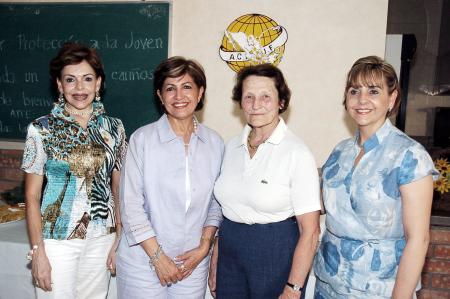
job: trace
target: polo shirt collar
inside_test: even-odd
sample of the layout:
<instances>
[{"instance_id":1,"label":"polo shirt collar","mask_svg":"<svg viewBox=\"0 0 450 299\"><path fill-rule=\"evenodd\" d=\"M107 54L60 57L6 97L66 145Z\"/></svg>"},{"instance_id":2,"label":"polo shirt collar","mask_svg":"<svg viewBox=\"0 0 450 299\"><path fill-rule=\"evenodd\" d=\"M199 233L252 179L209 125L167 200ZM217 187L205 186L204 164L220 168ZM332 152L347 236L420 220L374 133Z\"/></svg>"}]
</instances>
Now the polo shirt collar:
<instances>
[{"instance_id":1,"label":"polo shirt collar","mask_svg":"<svg viewBox=\"0 0 450 299\"><path fill-rule=\"evenodd\" d=\"M367 153L376 147L383 142L383 141L389 134L392 130L393 126L389 119L386 119L386 120L382 127L379 128L370 138L366 140L362 146L364 148L364 152ZM359 133L359 129L356 133L355 138L355 143L357 146L359 138L360 131Z\"/></svg>"},{"instance_id":2,"label":"polo shirt collar","mask_svg":"<svg viewBox=\"0 0 450 299\"><path fill-rule=\"evenodd\" d=\"M157 122L157 128L161 143L165 143L173 140L177 138L176 134L175 134L170 125L168 118L166 114L163 114ZM197 119L197 129L194 133L194 135L198 137L202 142L206 142L207 140L207 134L206 129L203 125L199 123Z\"/></svg>"},{"instance_id":3,"label":"polo shirt collar","mask_svg":"<svg viewBox=\"0 0 450 299\"><path fill-rule=\"evenodd\" d=\"M283 118L279 117L279 122L269 138L265 141L268 143L275 144L279 144L283 139L285 135L286 129L287 131L287 126ZM248 135L250 134L252 128L247 124L244 128L244 129L241 136L241 141L238 145L238 146L242 146L247 144Z\"/></svg>"}]
</instances>

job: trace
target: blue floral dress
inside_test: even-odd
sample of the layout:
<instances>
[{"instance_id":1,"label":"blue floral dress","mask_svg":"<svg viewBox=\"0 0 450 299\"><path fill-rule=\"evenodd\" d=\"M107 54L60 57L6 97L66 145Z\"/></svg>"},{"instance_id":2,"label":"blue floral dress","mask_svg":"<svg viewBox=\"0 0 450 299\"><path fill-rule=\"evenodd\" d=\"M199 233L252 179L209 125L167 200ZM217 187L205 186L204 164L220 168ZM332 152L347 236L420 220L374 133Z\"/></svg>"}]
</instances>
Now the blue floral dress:
<instances>
[{"instance_id":1,"label":"blue floral dress","mask_svg":"<svg viewBox=\"0 0 450 299\"><path fill-rule=\"evenodd\" d=\"M369 139L363 145L365 153L355 168L354 162L360 150L358 144L359 134L338 144L323 167L323 198L326 211L326 229L314 262L314 270L317 278L315 298L380 298L391 297L402 252L406 244L402 219L402 201L399 187L430 175L437 179L438 174L430 157L423 147L393 126L387 119L383 126Z\"/></svg>"},{"instance_id":2,"label":"blue floral dress","mask_svg":"<svg viewBox=\"0 0 450 299\"><path fill-rule=\"evenodd\" d=\"M125 132L121 120L104 115L103 103L94 102L94 110L86 129L82 128L64 109L64 104L55 104L50 114L37 119L29 124L23 160L21 168L26 172L45 176L46 182L41 205L42 227L42 234L45 239L65 240L70 239L83 239L103 236L113 232L115 228L114 202L111 190L111 174L113 170L120 170L126 149Z\"/></svg>"}]
</instances>

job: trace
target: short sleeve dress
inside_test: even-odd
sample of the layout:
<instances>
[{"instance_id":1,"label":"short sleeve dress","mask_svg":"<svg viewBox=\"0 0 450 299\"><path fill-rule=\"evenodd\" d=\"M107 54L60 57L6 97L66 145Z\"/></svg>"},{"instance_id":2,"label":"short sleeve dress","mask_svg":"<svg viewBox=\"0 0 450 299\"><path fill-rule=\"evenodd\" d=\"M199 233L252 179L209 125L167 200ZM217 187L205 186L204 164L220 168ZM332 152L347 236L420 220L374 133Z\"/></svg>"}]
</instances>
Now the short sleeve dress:
<instances>
[{"instance_id":1,"label":"short sleeve dress","mask_svg":"<svg viewBox=\"0 0 450 299\"><path fill-rule=\"evenodd\" d=\"M314 269L317 279L315 298L378 298L391 297L401 256L406 243L402 219L402 201L399 187L430 175L436 180L438 174L430 157L423 147L393 126L387 119L383 126L369 139L363 145L365 153L355 168L354 161L360 150L358 143L359 134L338 144L323 167L323 198L326 211L326 230L314 262Z\"/></svg>"}]
</instances>

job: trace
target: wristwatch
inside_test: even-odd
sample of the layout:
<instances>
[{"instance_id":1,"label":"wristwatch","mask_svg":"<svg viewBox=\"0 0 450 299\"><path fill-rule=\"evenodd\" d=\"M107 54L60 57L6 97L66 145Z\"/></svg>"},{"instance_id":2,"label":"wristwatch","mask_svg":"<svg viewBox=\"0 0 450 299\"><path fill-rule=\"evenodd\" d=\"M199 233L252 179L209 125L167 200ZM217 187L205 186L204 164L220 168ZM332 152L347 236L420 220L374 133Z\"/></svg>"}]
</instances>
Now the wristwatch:
<instances>
[{"instance_id":1,"label":"wristwatch","mask_svg":"<svg viewBox=\"0 0 450 299\"><path fill-rule=\"evenodd\" d=\"M285 284L290 287L295 291L301 291L299 292L303 291L303 287L299 285L295 284L292 284L288 282Z\"/></svg>"}]
</instances>

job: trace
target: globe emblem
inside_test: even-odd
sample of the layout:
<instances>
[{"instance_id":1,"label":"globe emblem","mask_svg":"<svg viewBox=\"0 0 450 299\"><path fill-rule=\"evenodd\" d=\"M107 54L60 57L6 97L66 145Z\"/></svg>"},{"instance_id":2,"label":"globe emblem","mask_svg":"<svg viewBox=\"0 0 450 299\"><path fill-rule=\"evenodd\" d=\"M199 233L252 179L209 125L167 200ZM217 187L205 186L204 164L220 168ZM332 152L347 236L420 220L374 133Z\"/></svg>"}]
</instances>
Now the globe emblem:
<instances>
[{"instance_id":1,"label":"globe emblem","mask_svg":"<svg viewBox=\"0 0 450 299\"><path fill-rule=\"evenodd\" d=\"M270 63L276 66L280 63L284 53L287 40L287 32L285 28L279 25L272 18L258 14L248 14L240 17L235 20L229 25L225 31L219 53L221 59L225 61L230 68L236 72L247 66L266 63Z\"/></svg>"}]
</instances>

